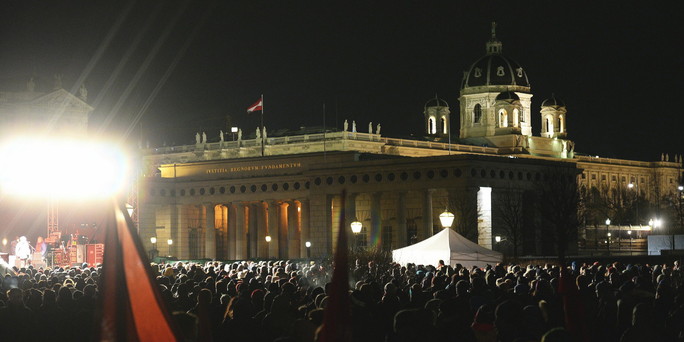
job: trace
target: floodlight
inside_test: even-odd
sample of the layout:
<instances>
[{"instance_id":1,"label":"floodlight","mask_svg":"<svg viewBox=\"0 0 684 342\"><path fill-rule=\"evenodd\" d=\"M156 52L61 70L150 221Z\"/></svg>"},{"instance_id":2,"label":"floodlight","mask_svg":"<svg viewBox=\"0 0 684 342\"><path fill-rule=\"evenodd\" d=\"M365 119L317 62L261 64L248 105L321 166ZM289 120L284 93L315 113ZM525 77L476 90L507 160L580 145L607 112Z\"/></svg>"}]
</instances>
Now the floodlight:
<instances>
[{"instance_id":1,"label":"floodlight","mask_svg":"<svg viewBox=\"0 0 684 342\"><path fill-rule=\"evenodd\" d=\"M123 187L126 178L127 168L126 158L119 148L101 142L58 139L17 138L0 145L0 159L3 163L0 173L0 188L3 193L31 197L66 198L105 198L117 194Z\"/></svg>"}]
</instances>

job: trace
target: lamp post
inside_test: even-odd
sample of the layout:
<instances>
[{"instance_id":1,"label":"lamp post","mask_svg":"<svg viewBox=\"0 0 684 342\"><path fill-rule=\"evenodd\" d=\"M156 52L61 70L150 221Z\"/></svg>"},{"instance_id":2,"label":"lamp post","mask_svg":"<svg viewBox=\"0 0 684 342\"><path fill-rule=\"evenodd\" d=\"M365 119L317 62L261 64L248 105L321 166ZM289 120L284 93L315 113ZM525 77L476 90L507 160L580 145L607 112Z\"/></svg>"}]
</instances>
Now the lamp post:
<instances>
[{"instance_id":1,"label":"lamp post","mask_svg":"<svg viewBox=\"0 0 684 342\"><path fill-rule=\"evenodd\" d=\"M172 239L168 239L167 242L169 254L170 257L171 255L171 246L173 245L173 241Z\"/></svg>"},{"instance_id":2,"label":"lamp post","mask_svg":"<svg viewBox=\"0 0 684 342\"><path fill-rule=\"evenodd\" d=\"M363 227L362 223L357 220L355 220L350 224L352 232L354 235L355 236L354 240L354 244L355 248L358 248L358 237Z\"/></svg>"},{"instance_id":3,"label":"lamp post","mask_svg":"<svg viewBox=\"0 0 684 342\"><path fill-rule=\"evenodd\" d=\"M628 230L627 233L629 237L630 241L629 247L630 253L631 256L632 254L632 231L630 230Z\"/></svg>"},{"instance_id":4,"label":"lamp post","mask_svg":"<svg viewBox=\"0 0 684 342\"><path fill-rule=\"evenodd\" d=\"M235 139L235 135L238 131L238 127L234 126L231 127L232 138L233 142Z\"/></svg>"},{"instance_id":5,"label":"lamp post","mask_svg":"<svg viewBox=\"0 0 684 342\"><path fill-rule=\"evenodd\" d=\"M310 258L310 251L311 245L312 245L310 241L306 241L305 244L306 249L307 253L307 258Z\"/></svg>"},{"instance_id":6,"label":"lamp post","mask_svg":"<svg viewBox=\"0 0 684 342\"><path fill-rule=\"evenodd\" d=\"M156 248L157 238L156 236L152 236L150 239L150 241L153 247L150 252L150 259L154 259L157 250Z\"/></svg>"},{"instance_id":7,"label":"lamp post","mask_svg":"<svg viewBox=\"0 0 684 342\"><path fill-rule=\"evenodd\" d=\"M450 228L452 225L455 217L454 214L445 209L445 211L439 215L439 219L441 224L443 228Z\"/></svg>"},{"instance_id":8,"label":"lamp post","mask_svg":"<svg viewBox=\"0 0 684 342\"><path fill-rule=\"evenodd\" d=\"M607 236L610 237L609 226L611 223L611 221L608 217L605 222L606 226L606 230ZM606 240L606 243L608 255L610 255L610 251L609 240L611 238L608 238L608 240Z\"/></svg>"},{"instance_id":9,"label":"lamp post","mask_svg":"<svg viewBox=\"0 0 684 342\"><path fill-rule=\"evenodd\" d=\"M636 213L635 217L636 223L637 224L639 224L639 201L637 188L637 184L631 183L631 181L628 185L628 187L630 190L634 190L635 207Z\"/></svg>"},{"instance_id":10,"label":"lamp post","mask_svg":"<svg viewBox=\"0 0 684 342\"><path fill-rule=\"evenodd\" d=\"M270 243L272 240L271 236L270 235L266 235L265 238L265 240L268 246L267 245L267 250L270 251Z\"/></svg>"}]
</instances>

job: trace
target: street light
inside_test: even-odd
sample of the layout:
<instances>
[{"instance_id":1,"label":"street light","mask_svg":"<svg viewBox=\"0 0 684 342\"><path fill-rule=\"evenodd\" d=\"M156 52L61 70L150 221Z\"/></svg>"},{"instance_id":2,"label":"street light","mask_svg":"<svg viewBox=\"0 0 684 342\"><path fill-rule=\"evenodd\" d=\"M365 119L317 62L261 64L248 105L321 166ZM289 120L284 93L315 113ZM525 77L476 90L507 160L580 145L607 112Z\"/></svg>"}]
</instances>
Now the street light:
<instances>
[{"instance_id":1,"label":"street light","mask_svg":"<svg viewBox=\"0 0 684 342\"><path fill-rule=\"evenodd\" d=\"M270 243L272 239L270 235L266 235L268 236L265 236L265 241L268 243Z\"/></svg>"},{"instance_id":2,"label":"street light","mask_svg":"<svg viewBox=\"0 0 684 342\"><path fill-rule=\"evenodd\" d=\"M306 241L305 244L305 246L307 250L307 258L310 258L310 251L311 245L312 245L310 241Z\"/></svg>"},{"instance_id":3,"label":"street light","mask_svg":"<svg viewBox=\"0 0 684 342\"><path fill-rule=\"evenodd\" d=\"M631 237L632 231L630 230L628 230L627 233L629 237L630 241L629 247L630 251L630 255L632 255L632 235Z\"/></svg>"},{"instance_id":4,"label":"street light","mask_svg":"<svg viewBox=\"0 0 684 342\"><path fill-rule=\"evenodd\" d=\"M633 183L629 182L628 187L630 190L634 189L635 191L634 197L635 199L636 220L636 224L640 224L639 219L639 202L638 191L636 191L636 189L637 185Z\"/></svg>"},{"instance_id":5,"label":"street light","mask_svg":"<svg viewBox=\"0 0 684 342\"><path fill-rule=\"evenodd\" d=\"M500 243L502 240L501 236L497 236L499 235L495 236L495 241L496 243Z\"/></svg>"},{"instance_id":6,"label":"street light","mask_svg":"<svg viewBox=\"0 0 684 342\"><path fill-rule=\"evenodd\" d=\"M439 219L441 224L443 228L449 228L451 227L454 220L454 214L445 209L445 211L439 215Z\"/></svg>"},{"instance_id":7,"label":"street light","mask_svg":"<svg viewBox=\"0 0 684 342\"><path fill-rule=\"evenodd\" d=\"M173 245L173 241L172 239L168 239L167 242L168 248L169 258L171 255L171 246Z\"/></svg>"},{"instance_id":8,"label":"street light","mask_svg":"<svg viewBox=\"0 0 684 342\"><path fill-rule=\"evenodd\" d=\"M609 227L611 223L610 217L605 220L607 236L610 236ZM608 254L610 254L609 243L609 241L607 240L605 241L608 241L606 245L607 245Z\"/></svg>"},{"instance_id":9,"label":"street light","mask_svg":"<svg viewBox=\"0 0 684 342\"><path fill-rule=\"evenodd\" d=\"M351 228L352 231L355 237L354 240L354 244L357 249L359 244L358 238L359 234L361 231L363 227L362 223L357 220L355 220L350 224Z\"/></svg>"},{"instance_id":10,"label":"street light","mask_svg":"<svg viewBox=\"0 0 684 342\"><path fill-rule=\"evenodd\" d=\"M154 259L155 253L157 249L156 248L157 238L156 236L152 236L151 238L150 236L150 241L153 247L150 251L150 259Z\"/></svg>"}]
</instances>

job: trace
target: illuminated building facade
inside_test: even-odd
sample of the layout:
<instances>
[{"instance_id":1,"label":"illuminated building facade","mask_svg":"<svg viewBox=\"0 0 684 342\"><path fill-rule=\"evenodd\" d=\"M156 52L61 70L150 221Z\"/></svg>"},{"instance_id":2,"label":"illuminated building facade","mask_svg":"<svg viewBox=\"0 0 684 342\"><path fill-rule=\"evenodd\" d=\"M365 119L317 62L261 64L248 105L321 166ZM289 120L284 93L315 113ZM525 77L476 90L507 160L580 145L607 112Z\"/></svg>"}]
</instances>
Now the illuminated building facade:
<instances>
[{"instance_id":1,"label":"illuminated building facade","mask_svg":"<svg viewBox=\"0 0 684 342\"><path fill-rule=\"evenodd\" d=\"M475 62L465 74L460 94L460 137L451 142L449 104L438 98L429 100L424 107L425 140L397 139L381 135L379 125L357 132L355 121L345 122L344 127L333 131L296 132L286 136L243 138L240 132L236 140L224 141L223 137L209 142L198 134L194 145L143 149L143 167L138 200L140 235L151 250L150 237L157 237L159 253L185 259L301 258L307 256L306 242L311 242L310 255L314 257L330 255L340 228L350 232L349 227L339 227L342 204L341 192L346 189L346 223L357 220L363 224L362 232L352 240L359 244L394 249L425 239L440 229L438 215L446 209L456 214L455 229L485 247L493 248L495 235L503 235L504 218L497 208L510 197L521 203L523 226L519 255L551 255L555 252L539 216L540 186L558 175L570 178L581 186L614 189L638 183L637 191L649 200L675 190L681 179L681 157L653 162L598 158L577 154L566 125L572 116L561 99L553 97L542 102L540 113L531 113L532 92L525 69L502 54L502 46L492 29L491 39L486 45L486 55ZM542 128L539 137L532 134L531 120L541 120ZM577 233L568 241L570 254L577 251Z\"/></svg>"}]
</instances>

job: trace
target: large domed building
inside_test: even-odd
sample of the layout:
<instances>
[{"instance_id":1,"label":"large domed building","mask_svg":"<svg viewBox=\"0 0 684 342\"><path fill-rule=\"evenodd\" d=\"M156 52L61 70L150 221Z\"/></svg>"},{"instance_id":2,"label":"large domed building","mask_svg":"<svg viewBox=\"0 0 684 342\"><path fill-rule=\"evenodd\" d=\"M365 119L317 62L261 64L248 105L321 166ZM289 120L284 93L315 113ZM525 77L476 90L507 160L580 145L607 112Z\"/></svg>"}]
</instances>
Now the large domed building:
<instances>
[{"instance_id":1,"label":"large domed building","mask_svg":"<svg viewBox=\"0 0 684 342\"><path fill-rule=\"evenodd\" d=\"M226 141L222 132L209 139L199 132L193 145L143 149L143 165L139 196L139 226L143 240L174 241L167 246L158 246L162 255L171 255L182 259L215 258L222 259L323 257L331 254L340 229L351 234L348 224L355 220L363 226L356 239L362 245L396 249L426 239L442 229L437 217L447 209L455 214L453 229L484 247L511 251L512 245L496 244L502 240L514 240L503 207L519 207L520 236L515 249L519 255L553 255L563 242L569 254L580 253L582 248L600 252L605 246L597 233L607 231L603 217L585 218L586 229L570 231L562 243L541 216L553 193L543 192L556 180L600 191L632 189L632 195L651 200L676 191L682 176L682 156L650 162L592 157L575 153L573 144L569 137L566 104L556 96L542 101L540 113L531 113L532 87L524 67L503 54L503 44L497 38L494 24L484 54L465 71L460 92L460 135L452 136L449 104L437 96L424 103L424 139L404 139L385 136L378 125L357 131L357 118L348 118L341 129L299 132L281 136L261 136L242 138L241 129L253 131L251 127L241 128L234 140ZM614 238L627 238L626 227L632 223L634 231L651 229L643 208L636 217L611 225ZM532 132L532 120L541 120L541 133ZM340 226L339 217L344 214L346 226ZM341 192L347 192L344 204Z\"/></svg>"}]
</instances>

